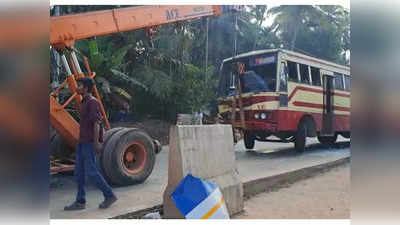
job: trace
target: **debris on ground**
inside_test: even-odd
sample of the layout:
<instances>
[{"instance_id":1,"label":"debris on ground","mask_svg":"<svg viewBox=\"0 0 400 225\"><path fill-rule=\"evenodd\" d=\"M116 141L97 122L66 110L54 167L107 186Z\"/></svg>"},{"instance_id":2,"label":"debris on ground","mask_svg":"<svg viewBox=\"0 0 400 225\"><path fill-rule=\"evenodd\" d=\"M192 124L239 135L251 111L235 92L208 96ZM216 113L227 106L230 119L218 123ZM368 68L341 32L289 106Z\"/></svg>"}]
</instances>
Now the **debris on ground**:
<instances>
[{"instance_id":1,"label":"debris on ground","mask_svg":"<svg viewBox=\"0 0 400 225\"><path fill-rule=\"evenodd\" d=\"M161 219L161 216L159 212L152 212L154 213L149 213L142 217L142 219Z\"/></svg>"},{"instance_id":2,"label":"debris on ground","mask_svg":"<svg viewBox=\"0 0 400 225\"><path fill-rule=\"evenodd\" d=\"M151 214L153 215L158 213L160 215L160 219L162 219L163 213L163 205L156 205L156 206L133 212L121 215L111 218L112 219L152 219L150 218L144 218L146 215Z\"/></svg>"}]
</instances>

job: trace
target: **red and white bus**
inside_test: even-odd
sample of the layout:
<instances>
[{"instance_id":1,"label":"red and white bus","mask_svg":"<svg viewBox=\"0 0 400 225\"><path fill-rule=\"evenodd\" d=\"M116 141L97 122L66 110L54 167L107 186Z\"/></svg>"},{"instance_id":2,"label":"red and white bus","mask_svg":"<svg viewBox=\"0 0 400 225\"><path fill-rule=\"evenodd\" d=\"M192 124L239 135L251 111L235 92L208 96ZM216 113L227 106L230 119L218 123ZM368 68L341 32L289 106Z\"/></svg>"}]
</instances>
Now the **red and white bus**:
<instances>
[{"instance_id":1,"label":"red and white bus","mask_svg":"<svg viewBox=\"0 0 400 225\"><path fill-rule=\"evenodd\" d=\"M296 151L302 152L305 148L307 137L317 137L322 144L333 144L339 135L350 139L350 68L330 62L291 51L279 49L254 51L223 60L220 72L220 78L218 94L219 98L218 110L222 123L231 124L237 129L243 130L244 142L247 149L253 149L255 141L294 142ZM240 74L235 76L233 72L239 63L241 70ZM244 115L244 121L241 120L240 109ZM233 120L233 106L236 112ZM279 139L271 138L276 135ZM242 109L237 107L242 104Z\"/></svg>"}]
</instances>

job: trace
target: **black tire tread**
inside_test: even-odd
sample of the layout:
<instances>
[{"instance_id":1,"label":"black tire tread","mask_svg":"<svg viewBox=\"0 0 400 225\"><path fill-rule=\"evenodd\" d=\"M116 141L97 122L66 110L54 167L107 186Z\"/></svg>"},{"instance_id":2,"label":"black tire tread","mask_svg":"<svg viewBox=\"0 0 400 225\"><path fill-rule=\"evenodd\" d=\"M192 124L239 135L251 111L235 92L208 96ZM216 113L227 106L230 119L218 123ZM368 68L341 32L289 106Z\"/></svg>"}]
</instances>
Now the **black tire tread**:
<instances>
[{"instance_id":1,"label":"black tire tread","mask_svg":"<svg viewBox=\"0 0 400 225\"><path fill-rule=\"evenodd\" d=\"M104 166L102 162L103 162L104 149L107 144L113 135L117 133L119 131L123 129L123 127L115 127L105 132L104 139L102 145L102 149L101 153L96 155L96 165L99 171L103 176L106 180L110 180L109 179L105 173L104 170Z\"/></svg>"},{"instance_id":2,"label":"black tire tread","mask_svg":"<svg viewBox=\"0 0 400 225\"><path fill-rule=\"evenodd\" d=\"M307 124L304 120L300 122L298 126L298 129L295 135L295 139L294 144L295 142L295 148L296 152L301 153L305 151L307 134Z\"/></svg>"},{"instance_id":3,"label":"black tire tread","mask_svg":"<svg viewBox=\"0 0 400 225\"><path fill-rule=\"evenodd\" d=\"M255 138L253 134L248 132L245 132L244 137L244 142L246 149L250 149L248 150L254 149L255 142Z\"/></svg>"},{"instance_id":4,"label":"black tire tread","mask_svg":"<svg viewBox=\"0 0 400 225\"><path fill-rule=\"evenodd\" d=\"M152 139L145 132L135 128L126 128L119 131L113 135L105 148L107 148L106 153L103 158L103 163L105 171L111 182L116 185L122 186L129 185L144 182L151 173L154 167L155 163L155 147ZM135 139L140 139L142 143L145 147L147 152L146 164L144 169L139 173L134 175L125 173L122 164L119 160L126 144Z\"/></svg>"},{"instance_id":5,"label":"black tire tread","mask_svg":"<svg viewBox=\"0 0 400 225\"><path fill-rule=\"evenodd\" d=\"M328 146L332 146L336 141L338 136L336 133L334 136L319 136L317 137L319 142L324 145Z\"/></svg>"}]
</instances>

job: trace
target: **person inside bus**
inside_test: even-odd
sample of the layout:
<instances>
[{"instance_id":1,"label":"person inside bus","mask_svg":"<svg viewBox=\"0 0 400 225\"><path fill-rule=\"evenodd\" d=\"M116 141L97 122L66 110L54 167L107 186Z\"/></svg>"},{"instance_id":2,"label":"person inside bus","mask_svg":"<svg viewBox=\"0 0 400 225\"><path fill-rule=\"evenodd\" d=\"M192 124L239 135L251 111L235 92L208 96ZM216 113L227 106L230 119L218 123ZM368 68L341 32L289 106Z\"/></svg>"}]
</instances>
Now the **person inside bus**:
<instances>
[{"instance_id":1,"label":"person inside bus","mask_svg":"<svg viewBox=\"0 0 400 225\"><path fill-rule=\"evenodd\" d=\"M241 81L243 85L243 91L244 93L251 92L258 92L271 91L266 82L262 77L255 72L253 71L247 71L242 75L240 77Z\"/></svg>"}]
</instances>

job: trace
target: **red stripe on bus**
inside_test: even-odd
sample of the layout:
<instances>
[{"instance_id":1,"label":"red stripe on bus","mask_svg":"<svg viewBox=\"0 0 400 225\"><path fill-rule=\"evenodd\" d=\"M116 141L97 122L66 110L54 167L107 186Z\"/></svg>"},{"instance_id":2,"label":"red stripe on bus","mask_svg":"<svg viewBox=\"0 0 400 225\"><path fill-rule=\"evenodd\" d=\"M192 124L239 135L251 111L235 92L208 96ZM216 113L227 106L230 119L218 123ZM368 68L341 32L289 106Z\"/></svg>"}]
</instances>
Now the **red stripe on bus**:
<instances>
[{"instance_id":1,"label":"red stripe on bus","mask_svg":"<svg viewBox=\"0 0 400 225\"><path fill-rule=\"evenodd\" d=\"M338 106L334 106L333 109L339 111L343 111L350 112L351 111L350 107L344 107Z\"/></svg>"},{"instance_id":2,"label":"red stripe on bus","mask_svg":"<svg viewBox=\"0 0 400 225\"><path fill-rule=\"evenodd\" d=\"M316 93L320 93L322 94L325 92L322 90L306 87L300 86L296 86L294 90L291 93L288 99L289 103L290 101L294 96L298 90L308 91ZM350 94L339 93L337 92L333 92L333 96L350 97Z\"/></svg>"},{"instance_id":3,"label":"red stripe on bus","mask_svg":"<svg viewBox=\"0 0 400 225\"><path fill-rule=\"evenodd\" d=\"M333 95L336 96L347 97L351 97L351 95L349 94L340 93L334 92Z\"/></svg>"},{"instance_id":4,"label":"red stripe on bus","mask_svg":"<svg viewBox=\"0 0 400 225\"><path fill-rule=\"evenodd\" d=\"M243 98L243 106L246 107L250 106L253 104L261 103L265 102L278 101L279 99L279 97L275 96L253 96L251 97ZM228 106L232 106L232 101L230 100L224 100L226 101L222 101L221 104L228 105ZM237 107L239 105L239 101L237 98L236 103Z\"/></svg>"},{"instance_id":5,"label":"red stripe on bus","mask_svg":"<svg viewBox=\"0 0 400 225\"><path fill-rule=\"evenodd\" d=\"M290 101L296 93L299 90L308 91L316 93L321 93L322 95L323 91L322 90L306 87L300 86L296 86L294 90L291 93L288 99L289 103Z\"/></svg>"},{"instance_id":6,"label":"red stripe on bus","mask_svg":"<svg viewBox=\"0 0 400 225\"><path fill-rule=\"evenodd\" d=\"M324 105L322 104L318 104L312 103L300 102L296 101L292 103L294 104L293 105L301 107L308 107L312 108L323 109L324 107ZM350 108L348 107L334 106L333 109L339 111L343 111L350 112Z\"/></svg>"},{"instance_id":7,"label":"red stripe on bus","mask_svg":"<svg viewBox=\"0 0 400 225\"><path fill-rule=\"evenodd\" d=\"M252 101L253 104L264 102L277 101L279 100L279 97L277 96L253 96L251 101Z\"/></svg>"}]
</instances>

